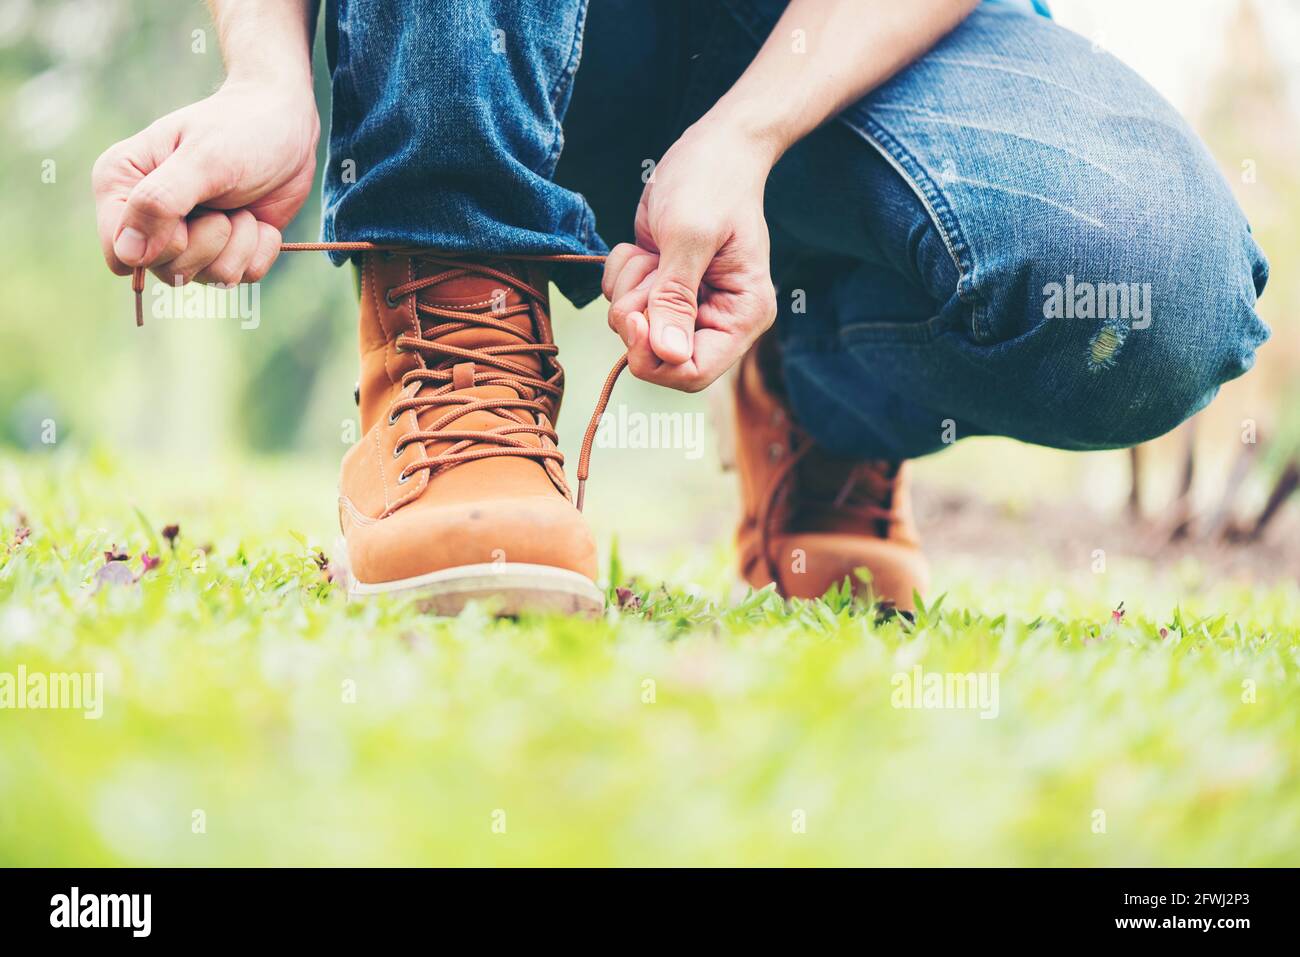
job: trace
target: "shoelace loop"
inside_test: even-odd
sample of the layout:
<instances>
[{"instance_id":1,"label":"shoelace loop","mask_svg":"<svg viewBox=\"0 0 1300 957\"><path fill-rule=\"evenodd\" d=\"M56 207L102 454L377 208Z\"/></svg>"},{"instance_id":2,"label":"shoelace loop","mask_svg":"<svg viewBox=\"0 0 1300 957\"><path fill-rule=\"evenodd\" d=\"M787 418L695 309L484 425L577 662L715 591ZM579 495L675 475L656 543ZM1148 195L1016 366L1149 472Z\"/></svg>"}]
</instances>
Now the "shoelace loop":
<instances>
[{"instance_id":1,"label":"shoelace loop","mask_svg":"<svg viewBox=\"0 0 1300 957\"><path fill-rule=\"evenodd\" d=\"M417 303L417 312L451 323L451 331L476 326L496 329L524 339L520 344L466 350L420 336L400 335L395 343L399 349L487 364L492 370L481 378L475 375L475 385L501 384L524 388L531 395L561 396L562 372L544 380L509 357L513 355L554 356L559 350L553 343L528 342L520 330L503 320L525 311L545 299L545 292L495 268L413 247L360 242L283 243L280 251L383 252L413 255L445 267L444 273L415 280L387 290L388 304L440 282L456 272L481 274L499 278L529 300L491 316ZM414 380L436 384L431 392L397 400L389 410L390 422L404 411L446 406L450 409L429 427L404 436L396 450L417 442L454 440L453 445L436 456L403 470L403 482L413 471L423 468L433 471L464 462L501 455L512 455L564 463L560 451L533 446L512 436L521 433L556 438L554 430L526 423L516 411L547 412L544 402L535 398L474 399L452 395L452 370L422 367L402 375L403 390ZM581 445L577 470L578 487L574 505L582 511L594 439L616 383L627 364L626 353L614 365L604 383ZM518 425L484 431L443 429L465 415L487 409L518 421ZM504 257L514 261L603 264L606 256L558 254L537 256L523 255ZM137 327L143 326L144 268L135 266L131 275ZM493 448L471 449L470 445L492 442Z\"/></svg>"},{"instance_id":2,"label":"shoelace loop","mask_svg":"<svg viewBox=\"0 0 1300 957\"><path fill-rule=\"evenodd\" d=\"M799 464L817 447L813 439L805 435L797 437L781 466L775 470L760 501L759 511L756 517L759 534L759 553L767 574L774 583L782 584L781 564L774 555L774 524L781 507L789 497ZM836 508L849 507L862 518L892 524L901 520L891 501L890 508L874 503L862 503L848 507L848 499L862 477L861 471L868 463L859 463L850 470L833 502Z\"/></svg>"}]
</instances>

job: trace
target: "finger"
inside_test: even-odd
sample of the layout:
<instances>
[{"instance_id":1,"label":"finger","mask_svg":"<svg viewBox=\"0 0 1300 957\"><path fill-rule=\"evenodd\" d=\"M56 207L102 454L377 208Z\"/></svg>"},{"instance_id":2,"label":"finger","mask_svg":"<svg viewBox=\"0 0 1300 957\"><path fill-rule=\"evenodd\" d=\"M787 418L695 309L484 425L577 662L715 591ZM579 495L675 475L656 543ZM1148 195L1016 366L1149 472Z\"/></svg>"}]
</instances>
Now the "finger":
<instances>
[{"instance_id":1,"label":"finger","mask_svg":"<svg viewBox=\"0 0 1300 957\"><path fill-rule=\"evenodd\" d=\"M188 241L185 250L172 260L153 266L150 271L166 282L180 284L188 283L220 256L232 234L232 228L229 216L221 211L205 211L190 218L187 223Z\"/></svg>"},{"instance_id":2,"label":"finger","mask_svg":"<svg viewBox=\"0 0 1300 957\"><path fill-rule=\"evenodd\" d=\"M169 265L187 249L189 242L189 222L183 219L177 226L167 244L157 258L150 271L155 277L168 284L173 284L174 277L169 270Z\"/></svg>"},{"instance_id":3,"label":"finger","mask_svg":"<svg viewBox=\"0 0 1300 957\"><path fill-rule=\"evenodd\" d=\"M189 243L189 224L187 220L182 220L177 226L167 244L156 260L159 265L172 261L184 252Z\"/></svg>"},{"instance_id":4,"label":"finger","mask_svg":"<svg viewBox=\"0 0 1300 957\"><path fill-rule=\"evenodd\" d=\"M649 322L651 346L658 357L667 363L680 364L689 360L693 350L692 342L698 306L698 292L704 273L718 248L703 231L684 230L670 233L663 243L656 276L650 290L647 318Z\"/></svg>"},{"instance_id":5,"label":"finger","mask_svg":"<svg viewBox=\"0 0 1300 957\"><path fill-rule=\"evenodd\" d=\"M651 253L642 253L628 261L615 280L610 301L616 302L635 290L643 289L648 290L650 283L650 278L655 272L658 265L659 257Z\"/></svg>"},{"instance_id":6,"label":"finger","mask_svg":"<svg viewBox=\"0 0 1300 957\"><path fill-rule=\"evenodd\" d=\"M648 342L649 325L641 314L630 313L626 324L629 365L629 370L638 378L656 385L688 393L698 393L720 376L744 351L737 348L737 340L732 334L710 329L698 330L695 338L696 350L691 360L681 364L670 364L659 359L650 348Z\"/></svg>"},{"instance_id":7,"label":"finger","mask_svg":"<svg viewBox=\"0 0 1300 957\"><path fill-rule=\"evenodd\" d=\"M632 313L626 319L624 340L627 347L628 369L636 378L652 382L656 381L656 375L663 364L652 351L649 344L649 326L647 318L641 313Z\"/></svg>"},{"instance_id":8,"label":"finger","mask_svg":"<svg viewBox=\"0 0 1300 957\"><path fill-rule=\"evenodd\" d=\"M692 394L703 390L712 380L695 370L692 363L676 364L664 363L656 357L657 367L651 371L639 377L650 383L666 388Z\"/></svg>"},{"instance_id":9,"label":"finger","mask_svg":"<svg viewBox=\"0 0 1300 957\"><path fill-rule=\"evenodd\" d=\"M104 258L110 270L117 275L124 276L132 273L132 267L125 264L118 258L114 250L114 242L125 205L125 197L97 200L96 213L97 229Z\"/></svg>"},{"instance_id":10,"label":"finger","mask_svg":"<svg viewBox=\"0 0 1300 957\"><path fill-rule=\"evenodd\" d=\"M695 341L695 351L689 372L671 383L671 387L690 392L696 392L706 387L721 376L747 352L753 341L738 340L737 336L729 332L711 329L698 330ZM686 372L686 366L677 368Z\"/></svg>"},{"instance_id":11,"label":"finger","mask_svg":"<svg viewBox=\"0 0 1300 957\"><path fill-rule=\"evenodd\" d=\"M618 299L609 308L608 323L611 329L617 333L627 342L627 320L632 313L639 313L643 319L648 301L648 289L640 288L631 291Z\"/></svg>"},{"instance_id":12,"label":"finger","mask_svg":"<svg viewBox=\"0 0 1300 957\"><path fill-rule=\"evenodd\" d=\"M695 332L693 356L690 363L675 367L665 366L665 371L674 370L673 376L661 375L659 384L688 392L700 391L728 371L753 345L772 324L776 313L775 292L769 281L755 277L750 284L752 291L732 302L734 321L722 322L707 309L700 317Z\"/></svg>"},{"instance_id":13,"label":"finger","mask_svg":"<svg viewBox=\"0 0 1300 957\"><path fill-rule=\"evenodd\" d=\"M213 283L232 287L241 282L258 248L259 240L258 224L252 213L246 210L238 210L227 215L230 225L229 238L217 257L195 275L195 280L202 283Z\"/></svg>"},{"instance_id":14,"label":"finger","mask_svg":"<svg viewBox=\"0 0 1300 957\"><path fill-rule=\"evenodd\" d=\"M630 313L625 326L629 370L639 379L661 386L690 393L697 392L707 385L709 380L700 375L693 361L683 364L669 364L659 359L650 346L650 326L642 313Z\"/></svg>"},{"instance_id":15,"label":"finger","mask_svg":"<svg viewBox=\"0 0 1300 957\"><path fill-rule=\"evenodd\" d=\"M132 188L127 198L120 223L114 235L113 250L118 260L129 266L153 264L157 261L180 221L190 214L200 203L221 191L210 180L210 164L199 161L194 150L183 145L167 157Z\"/></svg>"},{"instance_id":16,"label":"finger","mask_svg":"<svg viewBox=\"0 0 1300 957\"><path fill-rule=\"evenodd\" d=\"M272 225L258 221L258 242L256 251L244 276L245 282L256 282L264 278L279 255L282 239L280 231Z\"/></svg>"},{"instance_id":17,"label":"finger","mask_svg":"<svg viewBox=\"0 0 1300 957\"><path fill-rule=\"evenodd\" d=\"M620 243L615 246L607 256L603 272L601 286L603 295L612 302L615 297L613 291L615 280L626 264L633 258L643 251L635 245L630 243Z\"/></svg>"},{"instance_id":18,"label":"finger","mask_svg":"<svg viewBox=\"0 0 1300 957\"><path fill-rule=\"evenodd\" d=\"M103 255L111 271L119 275L129 274L133 268L116 257L113 247L130 191L145 176L141 169L152 169L152 161L139 155L138 138L115 144L98 157L92 170L91 181L95 204L97 229Z\"/></svg>"}]
</instances>

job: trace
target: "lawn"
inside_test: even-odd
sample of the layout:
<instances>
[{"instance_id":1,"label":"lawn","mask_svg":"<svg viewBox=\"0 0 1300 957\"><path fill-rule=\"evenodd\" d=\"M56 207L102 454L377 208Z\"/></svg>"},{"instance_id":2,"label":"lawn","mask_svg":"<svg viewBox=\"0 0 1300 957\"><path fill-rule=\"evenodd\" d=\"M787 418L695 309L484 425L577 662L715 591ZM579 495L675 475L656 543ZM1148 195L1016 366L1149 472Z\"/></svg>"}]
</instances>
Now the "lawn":
<instances>
[{"instance_id":1,"label":"lawn","mask_svg":"<svg viewBox=\"0 0 1300 957\"><path fill-rule=\"evenodd\" d=\"M1066 584L1046 566L1035 575L940 564L937 577L947 592L909 622L837 596L787 609L774 595L735 593L725 546L618 561L602 530L611 578L628 589L600 621L545 619L495 622L480 608L448 621L416 616L399 603L349 604L328 580L332 467L282 461L168 472L83 451L0 459L0 673L103 673L102 717L75 710L0 710L0 865L473 864L766 864L1293 865L1300 861L1300 592L1292 585L1207 584L1194 590L1145 570L1116 570L1095 586ZM996 681L995 708L900 708L900 688L933 675ZM131 556L107 574L105 551ZM162 561L142 572L142 551Z\"/></svg>"}]
</instances>

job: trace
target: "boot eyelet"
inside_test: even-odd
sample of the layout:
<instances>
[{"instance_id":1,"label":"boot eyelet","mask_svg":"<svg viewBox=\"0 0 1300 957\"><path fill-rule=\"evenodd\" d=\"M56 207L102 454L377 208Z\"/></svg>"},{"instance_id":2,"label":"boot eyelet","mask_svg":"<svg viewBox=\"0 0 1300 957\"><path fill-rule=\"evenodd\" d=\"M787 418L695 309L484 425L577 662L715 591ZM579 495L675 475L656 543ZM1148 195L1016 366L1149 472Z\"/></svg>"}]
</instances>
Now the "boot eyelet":
<instances>
[{"instance_id":1,"label":"boot eyelet","mask_svg":"<svg viewBox=\"0 0 1300 957\"><path fill-rule=\"evenodd\" d=\"M396 480L397 484L402 485L406 484L406 483L410 477L410 475L404 471L398 474L398 476Z\"/></svg>"},{"instance_id":2,"label":"boot eyelet","mask_svg":"<svg viewBox=\"0 0 1300 957\"><path fill-rule=\"evenodd\" d=\"M389 414L388 419L388 424L390 427L396 425L401 413L394 412Z\"/></svg>"},{"instance_id":3,"label":"boot eyelet","mask_svg":"<svg viewBox=\"0 0 1300 957\"><path fill-rule=\"evenodd\" d=\"M780 443L774 443L769 446L769 457L773 462L779 459L784 455L785 449Z\"/></svg>"},{"instance_id":4,"label":"boot eyelet","mask_svg":"<svg viewBox=\"0 0 1300 957\"><path fill-rule=\"evenodd\" d=\"M385 294L385 302L390 309L394 309L399 308L399 304L393 298L390 289Z\"/></svg>"},{"instance_id":5,"label":"boot eyelet","mask_svg":"<svg viewBox=\"0 0 1300 957\"><path fill-rule=\"evenodd\" d=\"M399 445L394 448L393 458L396 459L400 458L404 450L404 446Z\"/></svg>"}]
</instances>

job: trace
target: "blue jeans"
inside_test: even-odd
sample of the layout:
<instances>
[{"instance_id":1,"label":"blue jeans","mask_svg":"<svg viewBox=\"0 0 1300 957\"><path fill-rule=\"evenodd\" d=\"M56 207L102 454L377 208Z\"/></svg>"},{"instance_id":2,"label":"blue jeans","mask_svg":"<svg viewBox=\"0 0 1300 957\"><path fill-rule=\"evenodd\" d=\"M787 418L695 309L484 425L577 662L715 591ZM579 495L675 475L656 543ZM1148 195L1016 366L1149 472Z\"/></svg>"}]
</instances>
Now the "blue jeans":
<instances>
[{"instance_id":1,"label":"blue jeans","mask_svg":"<svg viewBox=\"0 0 1300 957\"><path fill-rule=\"evenodd\" d=\"M1122 63L1051 21L1004 4L986 3L920 60L792 148L772 171L765 199L780 310L776 328L787 390L797 419L828 451L849 457L903 459L939 450L954 438L991 433L1074 451L1123 447L1161 435L1207 405L1222 383L1246 372L1269 333L1254 310L1268 266L1212 157L1173 109ZM487 253L599 252L629 239L645 161L657 159L739 77L782 11L782 0L602 0L588 8L584 0L331 1L328 39L335 95L323 225L326 239L383 241ZM576 267L555 277L563 293L580 304L597 295L598 276Z\"/></svg>"}]
</instances>

